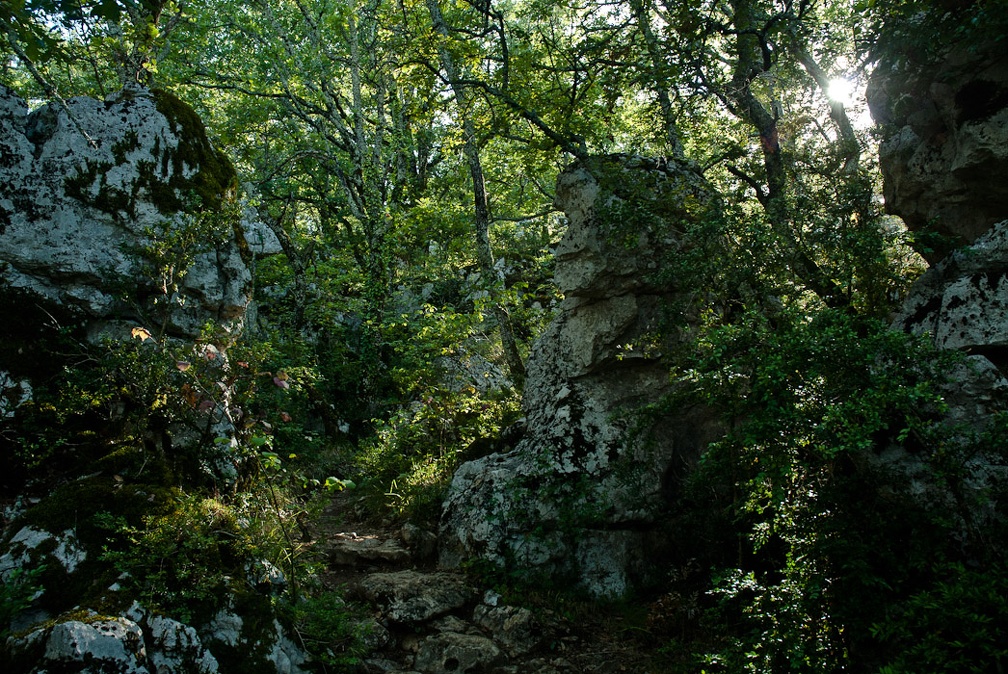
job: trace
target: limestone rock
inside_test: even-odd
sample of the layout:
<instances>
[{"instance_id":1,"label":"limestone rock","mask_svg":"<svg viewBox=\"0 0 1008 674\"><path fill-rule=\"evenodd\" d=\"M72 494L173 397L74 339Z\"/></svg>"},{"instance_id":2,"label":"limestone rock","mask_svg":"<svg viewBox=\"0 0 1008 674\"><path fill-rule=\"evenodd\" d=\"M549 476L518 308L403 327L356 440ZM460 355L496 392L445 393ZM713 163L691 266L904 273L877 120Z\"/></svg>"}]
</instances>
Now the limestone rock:
<instances>
[{"instance_id":1,"label":"limestone rock","mask_svg":"<svg viewBox=\"0 0 1008 674\"><path fill-rule=\"evenodd\" d=\"M648 574L655 549L661 546L660 521L669 470L692 459L712 436L713 423L702 415L637 425L636 413L668 392L669 374L661 359L662 351L675 345L655 341L664 308L675 301L677 290L658 275L660 261L688 244L683 229L717 207L705 181L689 167L632 157L601 157L566 170L558 179L556 203L568 216L568 228L556 251L556 281L565 298L556 317L531 350L524 393L525 435L511 452L486 456L461 465L454 477L442 512L440 562L450 567L476 555L498 564L515 563L547 573L575 574L582 586L598 596L619 596Z\"/></svg>"},{"instance_id":2,"label":"limestone rock","mask_svg":"<svg viewBox=\"0 0 1008 674\"><path fill-rule=\"evenodd\" d=\"M244 618L229 607L222 608L209 623L198 630L199 638L220 662L225 662L225 658L242 662L245 668L274 671L278 674L304 674L308 658L298 645L289 637L281 624L275 619L263 620L269 613L268 605L264 605L259 609L262 613Z\"/></svg>"},{"instance_id":3,"label":"limestone rock","mask_svg":"<svg viewBox=\"0 0 1008 674\"><path fill-rule=\"evenodd\" d=\"M226 609L221 609L207 625L201 631L205 640L211 640L219 642L227 646L236 647L241 643L244 625L244 620L240 615Z\"/></svg>"},{"instance_id":4,"label":"limestone rock","mask_svg":"<svg viewBox=\"0 0 1008 674\"><path fill-rule=\"evenodd\" d=\"M409 550L413 558L420 562L428 560L434 557L437 551L437 539L436 535L419 527L410 523L406 523L402 528L400 534L402 540Z\"/></svg>"},{"instance_id":5,"label":"limestone rock","mask_svg":"<svg viewBox=\"0 0 1008 674\"><path fill-rule=\"evenodd\" d=\"M459 608L474 600L477 595L476 591L458 574L443 572L428 574L409 570L396 572L371 574L361 581L359 589L366 599L382 605L383 615L393 622L412 624L425 622Z\"/></svg>"},{"instance_id":6,"label":"limestone rock","mask_svg":"<svg viewBox=\"0 0 1008 674\"><path fill-rule=\"evenodd\" d=\"M287 586L287 580L285 574L275 565L266 559L255 559L246 563L246 579L249 585L266 594L280 596L285 590Z\"/></svg>"},{"instance_id":7,"label":"limestone rock","mask_svg":"<svg viewBox=\"0 0 1008 674\"><path fill-rule=\"evenodd\" d=\"M488 606L484 604L475 608L473 615L473 622L488 634L512 657L523 655L537 647L543 638L542 629L529 609L511 606Z\"/></svg>"},{"instance_id":8,"label":"limestone rock","mask_svg":"<svg viewBox=\"0 0 1008 674\"><path fill-rule=\"evenodd\" d=\"M300 674L305 671L302 666L307 663L308 658L300 648L286 633L279 621L274 618L272 634L272 645L266 660L273 665L277 674Z\"/></svg>"},{"instance_id":9,"label":"limestone rock","mask_svg":"<svg viewBox=\"0 0 1008 674\"><path fill-rule=\"evenodd\" d=\"M276 234L259 216L255 209L247 205L242 210L242 216L241 220L242 230L250 252L259 257L278 254L283 252L283 248Z\"/></svg>"},{"instance_id":10,"label":"limestone rock","mask_svg":"<svg viewBox=\"0 0 1008 674\"><path fill-rule=\"evenodd\" d=\"M1008 255L1008 220L1003 220L968 247L957 251L934 265L913 285L895 322L898 327L913 333L930 333L937 347L973 351L994 347L1008 347Z\"/></svg>"},{"instance_id":11,"label":"limestone rock","mask_svg":"<svg viewBox=\"0 0 1008 674\"><path fill-rule=\"evenodd\" d=\"M30 380L15 378L7 372L0 370L0 419L13 417L16 409L22 404L32 399L33 391Z\"/></svg>"},{"instance_id":12,"label":"limestone rock","mask_svg":"<svg viewBox=\"0 0 1008 674\"><path fill-rule=\"evenodd\" d=\"M51 671L82 671L113 674L150 674L150 670L146 665L146 653L142 631L136 623L125 618L103 618L95 616L86 620L71 620L59 623L47 630L44 653L33 673L41 674Z\"/></svg>"},{"instance_id":13,"label":"limestone rock","mask_svg":"<svg viewBox=\"0 0 1008 674\"><path fill-rule=\"evenodd\" d=\"M1008 214L1008 183L1002 178L1008 169L1008 57L1001 44L987 45L970 44L955 49L938 63L916 63L908 59L880 63L872 76L867 93L872 116L883 128L886 136L880 147L880 166L884 179L884 194L887 211L902 218L910 230L920 233L935 233L952 238L951 246L925 240L919 250L930 262L936 262L956 246L971 243Z\"/></svg>"},{"instance_id":14,"label":"limestone rock","mask_svg":"<svg viewBox=\"0 0 1008 674\"><path fill-rule=\"evenodd\" d=\"M339 566L358 566L370 564L396 564L409 561L411 553L396 539L386 539L373 535L365 535L359 536L354 533L339 533L333 537L330 544L329 557L331 564Z\"/></svg>"},{"instance_id":15,"label":"limestone rock","mask_svg":"<svg viewBox=\"0 0 1008 674\"><path fill-rule=\"evenodd\" d=\"M87 559L87 553L80 545L73 530L69 529L58 535L29 526L25 526L16 533L5 546L5 550L0 557L0 581L6 582L15 570L31 567L36 568L48 565L54 565L61 568L68 574L74 573L79 565Z\"/></svg>"},{"instance_id":16,"label":"limestone rock","mask_svg":"<svg viewBox=\"0 0 1008 674\"><path fill-rule=\"evenodd\" d=\"M968 364L952 378L957 385L946 392L946 401L950 407L950 418L954 421L978 429L988 421L993 412L1002 409L1008 400L1008 272L1008 220L1003 220L971 245L956 251L930 268L912 287L900 311L894 319L894 327L915 334L928 333L937 348L962 350L970 355Z\"/></svg>"},{"instance_id":17,"label":"limestone rock","mask_svg":"<svg viewBox=\"0 0 1008 674\"><path fill-rule=\"evenodd\" d=\"M403 664L383 658L372 658L365 661L365 665L368 667L367 671L383 674L421 674L411 669L404 669Z\"/></svg>"},{"instance_id":18,"label":"limestone rock","mask_svg":"<svg viewBox=\"0 0 1008 674\"><path fill-rule=\"evenodd\" d=\"M128 325L165 326L168 334L192 339L207 322L228 326L238 326L249 300L250 274L246 264L248 249L236 216L230 222L224 211L235 198L236 174L225 156L211 146L198 116L173 95L136 87L102 102L81 96L66 101L67 110L53 102L30 112L26 104L4 86L0 88L0 277L7 286L26 289L42 298L82 313L93 335L129 336Z\"/></svg>"},{"instance_id":19,"label":"limestone rock","mask_svg":"<svg viewBox=\"0 0 1008 674\"><path fill-rule=\"evenodd\" d=\"M219 667L213 655L204 648L194 628L164 616L158 615L149 616L135 603L133 613L137 615L137 622L143 622L150 646L150 664L154 674L164 674L185 672L195 674L217 674Z\"/></svg>"},{"instance_id":20,"label":"limestone rock","mask_svg":"<svg viewBox=\"0 0 1008 674\"><path fill-rule=\"evenodd\" d=\"M476 635L443 632L426 638L421 643L413 668L424 674L448 674L457 672L472 673L486 671L496 663L502 656L500 649L488 638Z\"/></svg>"}]
</instances>

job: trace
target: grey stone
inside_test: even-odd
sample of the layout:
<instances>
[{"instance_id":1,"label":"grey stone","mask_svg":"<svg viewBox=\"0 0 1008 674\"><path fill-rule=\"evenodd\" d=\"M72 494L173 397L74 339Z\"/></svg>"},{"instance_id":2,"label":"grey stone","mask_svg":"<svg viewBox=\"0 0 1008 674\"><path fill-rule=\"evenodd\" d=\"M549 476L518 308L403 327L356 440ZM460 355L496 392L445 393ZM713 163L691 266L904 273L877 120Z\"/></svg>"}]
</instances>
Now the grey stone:
<instances>
[{"instance_id":1,"label":"grey stone","mask_svg":"<svg viewBox=\"0 0 1008 674\"><path fill-rule=\"evenodd\" d=\"M242 209L242 229L250 251L255 255L260 257L278 254L284 251L278 238L272 229L262 221L255 209L247 205Z\"/></svg>"},{"instance_id":2,"label":"grey stone","mask_svg":"<svg viewBox=\"0 0 1008 674\"><path fill-rule=\"evenodd\" d=\"M146 620L146 625L151 644L150 664L156 674L217 674L219 665L213 655L204 648L194 628L163 616L155 615Z\"/></svg>"},{"instance_id":3,"label":"grey stone","mask_svg":"<svg viewBox=\"0 0 1008 674\"><path fill-rule=\"evenodd\" d=\"M916 334L928 334L937 348L958 350L971 354L966 363L950 376L952 384L944 392L949 409L948 418L953 422L979 431L990 421L992 413L1004 408L1008 398L1008 298L1008 220L999 223L969 246L957 250L933 266L915 282L893 322L895 328Z\"/></svg>"},{"instance_id":4,"label":"grey stone","mask_svg":"<svg viewBox=\"0 0 1008 674\"><path fill-rule=\"evenodd\" d=\"M446 614L475 600L477 593L459 574L443 572L425 574L416 571L408 570L396 572L371 574L360 582L359 589L366 599L377 603L381 606L384 616L397 623L418 624Z\"/></svg>"},{"instance_id":5,"label":"grey stone","mask_svg":"<svg viewBox=\"0 0 1008 674\"><path fill-rule=\"evenodd\" d=\"M246 264L247 247L239 227L209 225L222 205L234 197L234 172L226 158L210 146L201 123L191 109L167 93L137 87L123 91L104 102L84 97L68 99L66 108L53 102L29 113L26 104L5 87L0 92L0 218L0 276L11 287L25 289L45 299L78 310L87 320L92 337L107 335L128 340L132 326L165 327L170 335L194 339L208 322L237 329L249 299L251 277ZM153 244L186 232L198 232L187 245L191 264L186 265L180 253L158 259Z\"/></svg>"},{"instance_id":6,"label":"grey stone","mask_svg":"<svg viewBox=\"0 0 1008 674\"><path fill-rule=\"evenodd\" d=\"M395 661L384 658L371 658L364 661L364 663L367 667L369 672L378 672L384 674L419 674L419 673L403 669L403 664Z\"/></svg>"},{"instance_id":7,"label":"grey stone","mask_svg":"<svg viewBox=\"0 0 1008 674\"><path fill-rule=\"evenodd\" d=\"M308 660L307 656L293 640L288 637L279 621L273 620L273 643L267 660L275 666L277 674L302 674L306 671L302 667Z\"/></svg>"},{"instance_id":8,"label":"grey stone","mask_svg":"<svg viewBox=\"0 0 1008 674\"><path fill-rule=\"evenodd\" d=\"M488 638L476 635L445 632L428 637L422 641L413 667L424 674L475 673L485 671L498 662L502 656L500 649Z\"/></svg>"},{"instance_id":9,"label":"grey stone","mask_svg":"<svg viewBox=\"0 0 1008 674\"><path fill-rule=\"evenodd\" d=\"M529 609L511 606L494 606L480 605L473 612L473 622L488 634L512 657L520 656L528 653L541 643L543 636L542 627Z\"/></svg>"},{"instance_id":10,"label":"grey stone","mask_svg":"<svg viewBox=\"0 0 1008 674\"><path fill-rule=\"evenodd\" d=\"M241 616L226 609L221 609L203 630L204 639L211 641L218 641L228 646L237 647L241 641L244 622Z\"/></svg>"},{"instance_id":11,"label":"grey stone","mask_svg":"<svg viewBox=\"0 0 1008 674\"><path fill-rule=\"evenodd\" d=\"M375 535L358 535L354 533L338 533L331 539L329 549L329 560L331 564L339 566L356 566L380 564L400 564L410 561L410 552L396 539L385 538Z\"/></svg>"},{"instance_id":12,"label":"grey stone","mask_svg":"<svg viewBox=\"0 0 1008 674\"><path fill-rule=\"evenodd\" d=\"M413 556L419 561L427 560L435 556L437 551L437 539L436 535L413 524L407 523L402 528L400 534L403 542L408 548Z\"/></svg>"},{"instance_id":13,"label":"grey stone","mask_svg":"<svg viewBox=\"0 0 1008 674\"><path fill-rule=\"evenodd\" d=\"M48 629L43 658L33 671L39 674L53 670L62 671L69 667L75 667L82 671L122 674L151 674L146 665L146 654L142 630L136 623L125 618L106 618L96 616L85 621L71 620L59 623Z\"/></svg>"},{"instance_id":14,"label":"grey stone","mask_svg":"<svg viewBox=\"0 0 1008 674\"><path fill-rule=\"evenodd\" d=\"M475 626L456 616L452 615L447 615L436 619L430 623L430 627L434 630L438 632L473 633L479 633Z\"/></svg>"},{"instance_id":15,"label":"grey stone","mask_svg":"<svg viewBox=\"0 0 1008 674\"><path fill-rule=\"evenodd\" d=\"M265 593L278 596L283 593L287 586L286 575L270 561L261 559L247 561L246 568L246 577L248 584Z\"/></svg>"},{"instance_id":16,"label":"grey stone","mask_svg":"<svg viewBox=\"0 0 1008 674\"><path fill-rule=\"evenodd\" d=\"M9 372L0 370L0 418L8 418L13 417L16 409L24 403L32 399L33 391L30 380L24 379L19 379L11 376Z\"/></svg>"},{"instance_id":17,"label":"grey stone","mask_svg":"<svg viewBox=\"0 0 1008 674\"><path fill-rule=\"evenodd\" d=\"M934 265L914 283L894 321L897 327L913 333L930 333L938 348L969 350L987 346L1008 346L1008 283L1004 278L1008 270L1008 219L998 223L968 246L954 252Z\"/></svg>"},{"instance_id":18,"label":"grey stone","mask_svg":"<svg viewBox=\"0 0 1008 674\"><path fill-rule=\"evenodd\" d=\"M885 137L878 152L884 181L884 194L887 212L900 216L911 231L938 233L952 238L951 244L917 248L930 262L936 262L956 246L971 243L1008 214L1008 183L1002 178L1008 170L1008 105L1008 58L1002 44L969 44L944 53L937 62L919 63L906 58L881 62L872 74L867 93L871 114L884 129ZM1001 99L1001 105L989 105Z\"/></svg>"},{"instance_id":19,"label":"grey stone","mask_svg":"<svg viewBox=\"0 0 1008 674\"><path fill-rule=\"evenodd\" d=\"M374 652L386 647L394 641L394 638L389 630L372 617L361 622L360 626L362 637L362 641L368 652Z\"/></svg>"},{"instance_id":20,"label":"grey stone","mask_svg":"<svg viewBox=\"0 0 1008 674\"><path fill-rule=\"evenodd\" d=\"M264 661L279 674L302 674L306 671L304 667L308 661L307 655L301 649L286 633L281 624L275 618L271 622L261 623L262 617L257 620L247 620L229 608L222 608L209 623L201 628L199 632L200 639L211 651L217 647L215 643L234 649L265 654Z\"/></svg>"},{"instance_id":21,"label":"grey stone","mask_svg":"<svg viewBox=\"0 0 1008 674\"><path fill-rule=\"evenodd\" d=\"M718 208L711 189L690 166L619 156L597 158L563 172L558 179L556 201L568 217L567 231L556 249L556 283L565 297L552 323L535 343L529 358L522 404L526 416L525 433L511 451L488 455L463 464L455 473L442 511L439 558L444 566L454 566L475 555L497 564L512 563L549 574L574 574L584 588L596 596L619 596L652 573L653 553L662 544L659 529L670 470L692 460L719 431L711 415L704 411L658 422L641 420L639 412L669 391L669 373L660 356L675 345L674 338L661 343L655 339L664 308L675 301L679 290L657 274L658 262L690 244L682 228Z\"/></svg>"},{"instance_id":22,"label":"grey stone","mask_svg":"<svg viewBox=\"0 0 1008 674\"><path fill-rule=\"evenodd\" d=\"M73 530L69 529L58 535L26 525L12 537L0 559L0 580L7 581L13 571L29 566L38 567L53 561L57 564L68 574L74 573L79 565L87 559L87 553L80 545Z\"/></svg>"}]
</instances>

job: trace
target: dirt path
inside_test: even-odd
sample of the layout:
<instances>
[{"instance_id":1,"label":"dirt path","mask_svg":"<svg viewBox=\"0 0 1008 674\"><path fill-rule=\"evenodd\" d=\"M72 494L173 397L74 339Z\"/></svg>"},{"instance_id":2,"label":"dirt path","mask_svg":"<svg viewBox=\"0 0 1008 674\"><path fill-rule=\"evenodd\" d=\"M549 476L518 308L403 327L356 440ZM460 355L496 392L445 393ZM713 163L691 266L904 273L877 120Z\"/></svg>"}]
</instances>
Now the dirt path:
<instances>
[{"instance_id":1,"label":"dirt path","mask_svg":"<svg viewBox=\"0 0 1008 674\"><path fill-rule=\"evenodd\" d=\"M371 649L357 671L369 674L612 674L616 673L659 674L676 671L655 646L646 626L647 606L611 606L571 599L560 594L538 591L507 598L456 570L439 569L436 564L436 539L433 533L408 525L400 527L376 524L365 519L362 503L349 493L338 494L316 522L318 544L327 556L328 566L322 580L331 588L344 588L348 596L366 608L375 621L369 641Z\"/></svg>"}]
</instances>

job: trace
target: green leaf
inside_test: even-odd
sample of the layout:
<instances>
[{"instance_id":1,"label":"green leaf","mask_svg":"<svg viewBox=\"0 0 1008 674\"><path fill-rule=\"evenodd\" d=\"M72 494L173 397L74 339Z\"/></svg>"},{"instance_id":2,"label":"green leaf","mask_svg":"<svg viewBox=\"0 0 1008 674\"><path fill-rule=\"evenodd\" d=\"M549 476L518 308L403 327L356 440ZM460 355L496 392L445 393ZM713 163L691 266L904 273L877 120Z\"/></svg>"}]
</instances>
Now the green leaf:
<instances>
[{"instance_id":1,"label":"green leaf","mask_svg":"<svg viewBox=\"0 0 1008 674\"><path fill-rule=\"evenodd\" d=\"M92 12L96 16L112 22L118 22L122 13L122 9L116 0L101 0Z\"/></svg>"},{"instance_id":2,"label":"green leaf","mask_svg":"<svg viewBox=\"0 0 1008 674\"><path fill-rule=\"evenodd\" d=\"M346 489L356 489L356 484L351 480L345 480L331 476L326 478L326 480L323 486L330 492L339 491Z\"/></svg>"}]
</instances>

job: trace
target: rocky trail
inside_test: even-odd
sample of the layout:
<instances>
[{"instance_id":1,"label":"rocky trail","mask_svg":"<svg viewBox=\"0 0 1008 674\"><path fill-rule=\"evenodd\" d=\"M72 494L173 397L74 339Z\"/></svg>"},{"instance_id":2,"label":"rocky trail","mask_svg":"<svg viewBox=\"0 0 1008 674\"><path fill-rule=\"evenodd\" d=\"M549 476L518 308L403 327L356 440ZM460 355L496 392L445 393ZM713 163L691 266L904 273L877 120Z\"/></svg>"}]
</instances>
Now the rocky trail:
<instances>
[{"instance_id":1,"label":"rocky trail","mask_svg":"<svg viewBox=\"0 0 1008 674\"><path fill-rule=\"evenodd\" d=\"M323 582L331 589L341 589L349 599L369 611L374 623L367 641L372 651L365 656L358 671L370 674L573 674L630 672L645 674L671 671L647 642L647 631L622 610L588 601L532 595L507 599L495 590L456 570L439 569L436 563L436 535L408 523L400 528L372 524L361 517L362 508L346 495L338 495L317 520L317 544L324 550L329 564Z\"/></svg>"}]
</instances>

